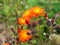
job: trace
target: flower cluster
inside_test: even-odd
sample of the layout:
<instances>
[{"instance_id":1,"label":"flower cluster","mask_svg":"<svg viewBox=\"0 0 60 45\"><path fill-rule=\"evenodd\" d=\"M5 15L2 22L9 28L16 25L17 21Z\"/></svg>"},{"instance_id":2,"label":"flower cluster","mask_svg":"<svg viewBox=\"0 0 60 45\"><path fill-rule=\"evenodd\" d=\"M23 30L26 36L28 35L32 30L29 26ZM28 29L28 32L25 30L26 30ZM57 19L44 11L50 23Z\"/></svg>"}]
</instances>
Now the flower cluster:
<instances>
[{"instance_id":1,"label":"flower cluster","mask_svg":"<svg viewBox=\"0 0 60 45\"><path fill-rule=\"evenodd\" d=\"M29 28L29 26L35 27L36 26L36 22L32 22L32 24L30 24L30 20L34 17L36 18L40 16L45 16L45 10L43 8L37 6L30 8L30 9L25 11L22 15L22 18L18 18L18 24L22 26L27 24ZM20 31L19 27L18 30L18 35L19 39L21 42L25 42L31 39L32 37L32 32L34 31L28 30L24 30Z\"/></svg>"},{"instance_id":2,"label":"flower cluster","mask_svg":"<svg viewBox=\"0 0 60 45\"><path fill-rule=\"evenodd\" d=\"M22 14L22 18L18 18L18 22L20 25L29 24L31 19L31 18L41 16L45 16L45 10L43 8L36 6L34 7L30 8L32 9L27 10Z\"/></svg>"}]
</instances>

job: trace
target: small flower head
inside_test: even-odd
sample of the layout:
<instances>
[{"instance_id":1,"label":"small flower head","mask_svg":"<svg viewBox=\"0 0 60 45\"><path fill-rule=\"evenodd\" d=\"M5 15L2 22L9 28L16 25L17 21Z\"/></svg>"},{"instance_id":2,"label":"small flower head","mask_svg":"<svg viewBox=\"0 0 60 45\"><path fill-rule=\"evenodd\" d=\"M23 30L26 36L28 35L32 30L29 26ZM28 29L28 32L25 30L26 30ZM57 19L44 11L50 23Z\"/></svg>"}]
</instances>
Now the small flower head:
<instances>
[{"instance_id":1,"label":"small flower head","mask_svg":"<svg viewBox=\"0 0 60 45\"><path fill-rule=\"evenodd\" d=\"M33 15L32 16L31 10L26 10L23 14L22 16L23 18L27 18L31 19Z\"/></svg>"},{"instance_id":2,"label":"small flower head","mask_svg":"<svg viewBox=\"0 0 60 45\"><path fill-rule=\"evenodd\" d=\"M18 37L19 35L19 39L21 42L25 42L31 39L32 37L31 33L30 32L32 31L28 30L23 30L19 33Z\"/></svg>"},{"instance_id":3,"label":"small flower head","mask_svg":"<svg viewBox=\"0 0 60 45\"><path fill-rule=\"evenodd\" d=\"M34 20L31 24L32 29L33 28L36 27L37 24Z\"/></svg>"},{"instance_id":4,"label":"small flower head","mask_svg":"<svg viewBox=\"0 0 60 45\"><path fill-rule=\"evenodd\" d=\"M26 24L24 19L22 18L18 18L18 24L22 25Z\"/></svg>"},{"instance_id":5,"label":"small flower head","mask_svg":"<svg viewBox=\"0 0 60 45\"><path fill-rule=\"evenodd\" d=\"M35 15L35 17L41 16L45 16L43 15L41 15L45 13L44 9L40 7L36 6L32 8L32 13L36 14Z\"/></svg>"}]
</instances>

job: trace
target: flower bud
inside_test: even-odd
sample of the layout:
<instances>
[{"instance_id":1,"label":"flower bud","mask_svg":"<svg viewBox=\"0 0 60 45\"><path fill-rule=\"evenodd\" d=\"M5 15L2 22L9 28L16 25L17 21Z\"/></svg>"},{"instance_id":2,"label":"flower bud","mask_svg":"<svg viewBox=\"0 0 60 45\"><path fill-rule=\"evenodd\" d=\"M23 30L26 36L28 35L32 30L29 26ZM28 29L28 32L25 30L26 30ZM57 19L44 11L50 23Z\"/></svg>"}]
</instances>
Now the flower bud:
<instances>
[{"instance_id":1,"label":"flower bud","mask_svg":"<svg viewBox=\"0 0 60 45\"><path fill-rule=\"evenodd\" d=\"M49 26L53 25L52 24L50 20L47 20L46 24Z\"/></svg>"},{"instance_id":2,"label":"flower bud","mask_svg":"<svg viewBox=\"0 0 60 45\"><path fill-rule=\"evenodd\" d=\"M38 22L39 26L41 24L43 24L43 20L41 19L39 19Z\"/></svg>"},{"instance_id":3,"label":"flower bud","mask_svg":"<svg viewBox=\"0 0 60 45\"><path fill-rule=\"evenodd\" d=\"M33 28L37 26L35 25L37 25L35 21L34 20L31 24L32 29Z\"/></svg>"}]
</instances>

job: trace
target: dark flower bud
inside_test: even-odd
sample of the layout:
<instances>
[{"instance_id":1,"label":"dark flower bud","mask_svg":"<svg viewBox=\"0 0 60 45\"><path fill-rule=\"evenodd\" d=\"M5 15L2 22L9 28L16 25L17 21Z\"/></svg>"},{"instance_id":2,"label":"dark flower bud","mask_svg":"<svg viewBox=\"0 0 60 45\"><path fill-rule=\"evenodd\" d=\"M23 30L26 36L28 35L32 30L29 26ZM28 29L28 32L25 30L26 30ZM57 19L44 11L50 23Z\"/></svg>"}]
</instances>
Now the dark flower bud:
<instances>
[{"instance_id":1,"label":"dark flower bud","mask_svg":"<svg viewBox=\"0 0 60 45\"><path fill-rule=\"evenodd\" d=\"M54 19L52 19L51 21L52 25L54 23Z\"/></svg>"},{"instance_id":2,"label":"dark flower bud","mask_svg":"<svg viewBox=\"0 0 60 45\"><path fill-rule=\"evenodd\" d=\"M19 38L17 36L16 40L19 41Z\"/></svg>"},{"instance_id":3,"label":"dark flower bud","mask_svg":"<svg viewBox=\"0 0 60 45\"><path fill-rule=\"evenodd\" d=\"M50 20L47 20L46 24L49 26L53 25L52 24Z\"/></svg>"},{"instance_id":4,"label":"dark flower bud","mask_svg":"<svg viewBox=\"0 0 60 45\"><path fill-rule=\"evenodd\" d=\"M15 42L16 41L12 41L13 45Z\"/></svg>"},{"instance_id":5,"label":"dark flower bud","mask_svg":"<svg viewBox=\"0 0 60 45\"><path fill-rule=\"evenodd\" d=\"M16 35L18 34L16 33L13 26L10 27L12 32Z\"/></svg>"},{"instance_id":6,"label":"dark flower bud","mask_svg":"<svg viewBox=\"0 0 60 45\"><path fill-rule=\"evenodd\" d=\"M8 43L7 39L5 42L6 43Z\"/></svg>"},{"instance_id":7,"label":"dark flower bud","mask_svg":"<svg viewBox=\"0 0 60 45\"><path fill-rule=\"evenodd\" d=\"M49 35L47 33L46 38L49 38Z\"/></svg>"},{"instance_id":8,"label":"dark flower bud","mask_svg":"<svg viewBox=\"0 0 60 45\"><path fill-rule=\"evenodd\" d=\"M35 29L31 29L31 32L32 34L36 34L37 31Z\"/></svg>"},{"instance_id":9,"label":"dark flower bud","mask_svg":"<svg viewBox=\"0 0 60 45\"><path fill-rule=\"evenodd\" d=\"M10 42L9 45L12 45Z\"/></svg>"},{"instance_id":10,"label":"dark flower bud","mask_svg":"<svg viewBox=\"0 0 60 45\"><path fill-rule=\"evenodd\" d=\"M25 21L28 26L30 24L30 20L26 19L28 20Z\"/></svg>"},{"instance_id":11,"label":"dark flower bud","mask_svg":"<svg viewBox=\"0 0 60 45\"><path fill-rule=\"evenodd\" d=\"M20 33L20 29L21 30L19 26L17 30L18 32L19 33Z\"/></svg>"},{"instance_id":12,"label":"dark flower bud","mask_svg":"<svg viewBox=\"0 0 60 45\"><path fill-rule=\"evenodd\" d=\"M36 25L36 22L33 21L31 24L31 27L34 27L32 28L36 27L37 23Z\"/></svg>"},{"instance_id":13,"label":"dark flower bud","mask_svg":"<svg viewBox=\"0 0 60 45\"><path fill-rule=\"evenodd\" d=\"M10 45L13 45L7 41L4 42L7 43Z\"/></svg>"},{"instance_id":14,"label":"dark flower bud","mask_svg":"<svg viewBox=\"0 0 60 45\"><path fill-rule=\"evenodd\" d=\"M60 34L60 26L56 26L55 29L57 34Z\"/></svg>"},{"instance_id":15,"label":"dark flower bud","mask_svg":"<svg viewBox=\"0 0 60 45\"><path fill-rule=\"evenodd\" d=\"M45 19L48 20L48 14L44 14L46 15L43 17L47 18Z\"/></svg>"},{"instance_id":16,"label":"dark flower bud","mask_svg":"<svg viewBox=\"0 0 60 45\"><path fill-rule=\"evenodd\" d=\"M15 32L13 28L12 27L11 30L14 34Z\"/></svg>"},{"instance_id":17,"label":"dark flower bud","mask_svg":"<svg viewBox=\"0 0 60 45\"><path fill-rule=\"evenodd\" d=\"M27 35L31 35L31 32L27 32Z\"/></svg>"},{"instance_id":18,"label":"dark flower bud","mask_svg":"<svg viewBox=\"0 0 60 45\"><path fill-rule=\"evenodd\" d=\"M52 26L54 27L58 24L54 24Z\"/></svg>"},{"instance_id":19,"label":"dark flower bud","mask_svg":"<svg viewBox=\"0 0 60 45\"><path fill-rule=\"evenodd\" d=\"M15 41L16 41L16 44L18 44L19 40L18 36Z\"/></svg>"},{"instance_id":20,"label":"dark flower bud","mask_svg":"<svg viewBox=\"0 0 60 45\"><path fill-rule=\"evenodd\" d=\"M43 20L41 19L39 19L38 22L39 26L41 24L43 24Z\"/></svg>"}]
</instances>

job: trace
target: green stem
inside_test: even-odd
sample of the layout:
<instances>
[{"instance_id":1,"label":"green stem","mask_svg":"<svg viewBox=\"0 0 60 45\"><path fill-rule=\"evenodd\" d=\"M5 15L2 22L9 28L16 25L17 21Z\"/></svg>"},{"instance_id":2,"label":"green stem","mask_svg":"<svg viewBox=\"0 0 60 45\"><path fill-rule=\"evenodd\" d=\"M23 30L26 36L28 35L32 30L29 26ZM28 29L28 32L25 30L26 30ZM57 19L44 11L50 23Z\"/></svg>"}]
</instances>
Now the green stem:
<instances>
[{"instance_id":1,"label":"green stem","mask_svg":"<svg viewBox=\"0 0 60 45\"><path fill-rule=\"evenodd\" d=\"M38 25L39 29L39 33L40 35L39 39L41 40L38 42L42 45L43 45L42 39L41 36L40 25Z\"/></svg>"}]
</instances>

